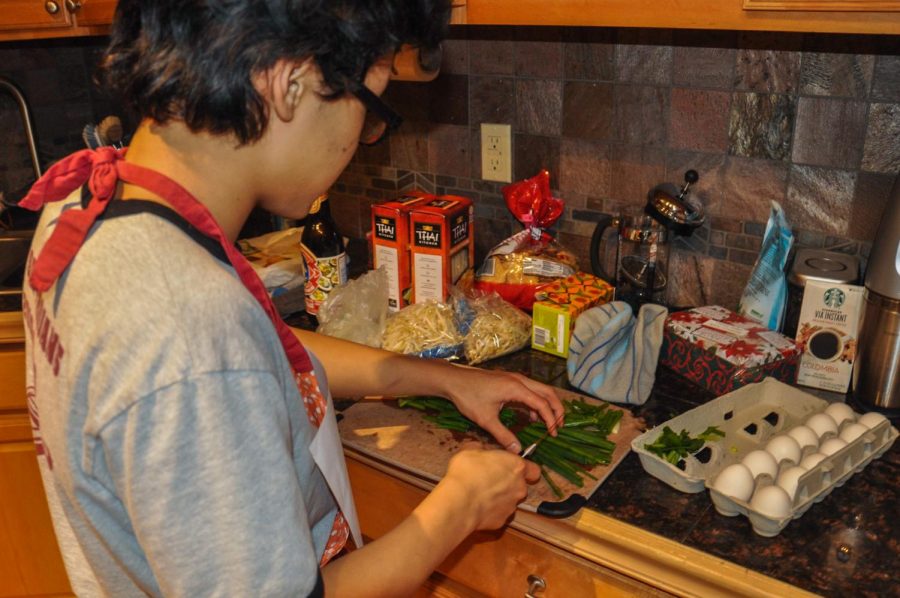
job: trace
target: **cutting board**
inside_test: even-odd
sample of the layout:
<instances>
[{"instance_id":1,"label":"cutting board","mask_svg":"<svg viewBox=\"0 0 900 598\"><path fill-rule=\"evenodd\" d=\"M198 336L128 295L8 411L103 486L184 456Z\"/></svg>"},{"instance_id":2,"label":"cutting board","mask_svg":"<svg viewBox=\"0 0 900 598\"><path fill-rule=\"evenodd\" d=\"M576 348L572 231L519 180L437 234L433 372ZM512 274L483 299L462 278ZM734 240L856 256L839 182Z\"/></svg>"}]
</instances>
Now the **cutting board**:
<instances>
[{"instance_id":1,"label":"cutting board","mask_svg":"<svg viewBox=\"0 0 900 598\"><path fill-rule=\"evenodd\" d=\"M415 409L398 407L395 400L366 399L357 402L342 412L343 416L338 425L343 444L371 458L382 461L436 483L443 477L451 457L462 448L464 443L474 440L481 441L489 448L500 448L492 439L474 432L463 434L442 429L424 419L424 413ZM645 428L643 420L634 417L626 410L610 404L609 409L621 410L623 414L618 431L608 438L617 444L610 465L597 465L589 471L597 480L586 478L584 487L580 488L553 472L549 473L566 498L560 501L543 479L530 486L527 497L520 508L554 517L566 517L573 514L584 505L587 499L623 459L630 449L631 440L640 434ZM602 402L573 392L557 389L561 400L581 399L597 404Z\"/></svg>"}]
</instances>

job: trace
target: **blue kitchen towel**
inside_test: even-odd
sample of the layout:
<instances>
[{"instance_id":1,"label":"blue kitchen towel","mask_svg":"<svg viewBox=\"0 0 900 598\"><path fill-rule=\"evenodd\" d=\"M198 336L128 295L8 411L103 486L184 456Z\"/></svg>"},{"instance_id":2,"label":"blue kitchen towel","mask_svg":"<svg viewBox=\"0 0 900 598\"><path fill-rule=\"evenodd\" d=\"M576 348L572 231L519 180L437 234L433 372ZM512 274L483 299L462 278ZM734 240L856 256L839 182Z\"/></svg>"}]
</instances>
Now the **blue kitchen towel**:
<instances>
[{"instance_id":1,"label":"blue kitchen towel","mask_svg":"<svg viewBox=\"0 0 900 598\"><path fill-rule=\"evenodd\" d=\"M667 309L657 304L646 304L642 306L636 319L629 304L620 300L586 310L577 318L570 345L567 366L569 380L572 385L601 399L613 402L639 405L646 402L654 382Z\"/></svg>"}]
</instances>

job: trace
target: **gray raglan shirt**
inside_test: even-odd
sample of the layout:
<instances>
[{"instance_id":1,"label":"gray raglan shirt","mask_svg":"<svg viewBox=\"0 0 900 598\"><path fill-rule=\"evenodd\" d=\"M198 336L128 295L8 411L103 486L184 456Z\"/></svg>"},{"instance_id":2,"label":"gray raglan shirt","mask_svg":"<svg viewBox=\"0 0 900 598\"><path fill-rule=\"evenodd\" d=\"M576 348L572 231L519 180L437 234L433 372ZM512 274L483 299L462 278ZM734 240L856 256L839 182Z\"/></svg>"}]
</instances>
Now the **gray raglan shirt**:
<instances>
[{"instance_id":1,"label":"gray raglan shirt","mask_svg":"<svg viewBox=\"0 0 900 598\"><path fill-rule=\"evenodd\" d=\"M73 588L78 595L257 596L306 596L313 587L335 512L335 502L308 451L313 432L278 338L267 316L228 266L222 264L171 223L145 213L98 223L68 270L51 290L40 295L26 288L27 387L39 460L57 535ZM78 194L45 208L35 239L33 255L37 254L62 209L77 202ZM320 381L325 379L321 366L314 360Z\"/></svg>"}]
</instances>

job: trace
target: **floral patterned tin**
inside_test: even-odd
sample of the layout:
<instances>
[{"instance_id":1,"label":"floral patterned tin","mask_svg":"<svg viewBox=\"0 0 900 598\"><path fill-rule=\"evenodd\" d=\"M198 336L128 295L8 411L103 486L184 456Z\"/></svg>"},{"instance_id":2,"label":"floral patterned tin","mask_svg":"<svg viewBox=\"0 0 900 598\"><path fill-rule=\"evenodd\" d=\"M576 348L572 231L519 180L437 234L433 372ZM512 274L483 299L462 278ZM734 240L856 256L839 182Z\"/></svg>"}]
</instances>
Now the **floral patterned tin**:
<instances>
[{"instance_id":1,"label":"floral patterned tin","mask_svg":"<svg viewBox=\"0 0 900 598\"><path fill-rule=\"evenodd\" d=\"M769 376L791 385L795 382L800 353L798 345L791 339L721 306L705 306L670 314L666 320L660 356L660 363L713 392L718 396Z\"/></svg>"}]
</instances>

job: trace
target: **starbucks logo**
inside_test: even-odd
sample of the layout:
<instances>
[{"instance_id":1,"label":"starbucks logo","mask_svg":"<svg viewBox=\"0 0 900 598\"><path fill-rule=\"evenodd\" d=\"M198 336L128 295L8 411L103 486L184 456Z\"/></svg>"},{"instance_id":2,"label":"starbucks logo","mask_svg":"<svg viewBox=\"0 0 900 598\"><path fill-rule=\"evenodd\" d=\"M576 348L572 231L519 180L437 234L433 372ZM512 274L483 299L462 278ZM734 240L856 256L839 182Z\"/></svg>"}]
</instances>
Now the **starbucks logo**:
<instances>
[{"instance_id":1,"label":"starbucks logo","mask_svg":"<svg viewBox=\"0 0 900 598\"><path fill-rule=\"evenodd\" d=\"M844 304L845 298L845 293L837 288L830 288L823 294L823 300L826 305L834 309L840 308Z\"/></svg>"}]
</instances>

